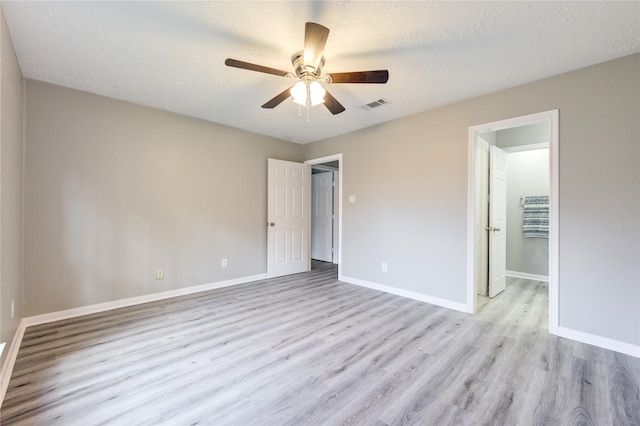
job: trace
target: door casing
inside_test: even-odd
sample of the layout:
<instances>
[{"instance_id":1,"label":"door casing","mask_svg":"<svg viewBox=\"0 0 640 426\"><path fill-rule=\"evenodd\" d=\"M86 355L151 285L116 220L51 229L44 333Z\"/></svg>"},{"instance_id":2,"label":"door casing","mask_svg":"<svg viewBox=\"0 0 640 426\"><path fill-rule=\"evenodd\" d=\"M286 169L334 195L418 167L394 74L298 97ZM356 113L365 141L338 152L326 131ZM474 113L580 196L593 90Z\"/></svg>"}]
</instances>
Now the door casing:
<instances>
[{"instance_id":1,"label":"door casing","mask_svg":"<svg viewBox=\"0 0 640 426\"><path fill-rule=\"evenodd\" d=\"M549 246L549 333L557 335L559 326L559 309L558 302L559 284L558 263L559 243L558 234L559 212L559 111L558 109L473 126L469 127L468 144L468 177L467 252L467 312L474 314L476 310L476 292L477 257L479 230L476 223L480 197L477 190L481 171L477 160L481 144L479 135L486 132L494 131L536 123L545 122L549 123L549 169L550 177Z\"/></svg>"},{"instance_id":2,"label":"door casing","mask_svg":"<svg viewBox=\"0 0 640 426\"><path fill-rule=\"evenodd\" d=\"M304 161L304 163L311 166L336 161L338 161L338 194L336 198L337 200L337 212L338 218L337 223L338 227L336 248L337 248L337 255L338 259L336 263L338 264L338 279L342 279L342 268L343 264L342 259L342 226L343 222L342 218L343 182L343 172L344 168L343 159L343 153L336 154Z\"/></svg>"}]
</instances>

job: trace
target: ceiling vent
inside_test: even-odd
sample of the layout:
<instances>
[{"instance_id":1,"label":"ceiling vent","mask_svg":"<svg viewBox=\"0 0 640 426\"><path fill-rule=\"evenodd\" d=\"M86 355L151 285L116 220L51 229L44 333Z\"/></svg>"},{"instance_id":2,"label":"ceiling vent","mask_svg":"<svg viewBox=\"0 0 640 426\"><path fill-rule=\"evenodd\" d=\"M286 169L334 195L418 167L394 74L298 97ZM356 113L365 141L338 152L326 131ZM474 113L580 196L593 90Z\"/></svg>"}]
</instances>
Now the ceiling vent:
<instances>
[{"instance_id":1,"label":"ceiling vent","mask_svg":"<svg viewBox=\"0 0 640 426\"><path fill-rule=\"evenodd\" d=\"M373 109L389 103L391 103L387 100L382 98L367 104L366 105L369 109Z\"/></svg>"}]
</instances>

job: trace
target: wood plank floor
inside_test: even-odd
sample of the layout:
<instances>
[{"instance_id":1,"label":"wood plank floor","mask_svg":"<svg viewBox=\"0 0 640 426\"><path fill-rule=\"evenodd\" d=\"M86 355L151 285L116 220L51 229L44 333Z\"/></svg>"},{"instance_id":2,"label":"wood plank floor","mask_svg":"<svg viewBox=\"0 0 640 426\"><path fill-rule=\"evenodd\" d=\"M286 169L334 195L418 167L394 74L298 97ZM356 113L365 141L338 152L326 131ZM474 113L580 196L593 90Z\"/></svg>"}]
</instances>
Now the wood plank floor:
<instances>
[{"instance_id":1,"label":"wood plank floor","mask_svg":"<svg viewBox=\"0 0 640 426\"><path fill-rule=\"evenodd\" d=\"M549 335L546 283L511 279L505 292L493 300L482 300L479 314L472 316L404 298L338 282L335 267L316 262L311 273L257 282L116 310L29 328L26 332L0 414L3 425L225 425L386 425L409 424L440 425L640 425L640 359Z\"/></svg>"}]
</instances>

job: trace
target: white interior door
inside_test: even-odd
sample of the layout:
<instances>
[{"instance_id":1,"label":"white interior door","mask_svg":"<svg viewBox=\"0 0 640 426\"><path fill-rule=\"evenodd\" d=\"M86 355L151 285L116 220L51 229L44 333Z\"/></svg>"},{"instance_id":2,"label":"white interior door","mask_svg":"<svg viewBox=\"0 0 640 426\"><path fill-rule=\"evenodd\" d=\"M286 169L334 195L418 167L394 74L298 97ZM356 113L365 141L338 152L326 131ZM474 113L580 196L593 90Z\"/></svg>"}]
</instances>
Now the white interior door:
<instances>
[{"instance_id":1,"label":"white interior door","mask_svg":"<svg viewBox=\"0 0 640 426\"><path fill-rule=\"evenodd\" d=\"M494 297L506 288L506 152L494 146L490 146L490 187L489 228L489 297Z\"/></svg>"},{"instance_id":2,"label":"white interior door","mask_svg":"<svg viewBox=\"0 0 640 426\"><path fill-rule=\"evenodd\" d=\"M333 172L327 171L312 174L312 209L311 258L327 262L332 262L333 258L333 200Z\"/></svg>"},{"instance_id":3,"label":"white interior door","mask_svg":"<svg viewBox=\"0 0 640 426\"><path fill-rule=\"evenodd\" d=\"M310 167L305 164L273 159L268 159L268 211L267 226L268 230L267 271L268 278L310 271L310 239L311 217L310 211L311 183Z\"/></svg>"}]
</instances>

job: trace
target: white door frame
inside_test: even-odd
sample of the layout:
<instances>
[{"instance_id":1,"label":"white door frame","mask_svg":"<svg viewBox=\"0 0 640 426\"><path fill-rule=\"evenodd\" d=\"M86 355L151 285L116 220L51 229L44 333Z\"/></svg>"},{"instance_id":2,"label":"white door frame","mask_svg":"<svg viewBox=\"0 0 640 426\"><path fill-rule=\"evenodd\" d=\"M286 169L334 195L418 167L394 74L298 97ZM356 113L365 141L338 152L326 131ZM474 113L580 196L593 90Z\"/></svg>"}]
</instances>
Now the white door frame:
<instances>
[{"instance_id":1,"label":"white door frame","mask_svg":"<svg viewBox=\"0 0 640 426\"><path fill-rule=\"evenodd\" d=\"M338 240L336 245L338 249L338 279L341 279L342 275L342 227L343 221L342 217L343 183L343 154L340 153L319 158L317 158L305 161L304 163L311 166L330 162L337 161L339 166L338 171L338 214Z\"/></svg>"},{"instance_id":2,"label":"white door frame","mask_svg":"<svg viewBox=\"0 0 640 426\"><path fill-rule=\"evenodd\" d=\"M477 141L478 136L482 133L543 122L549 123L550 132L549 141L550 203L549 220L549 333L558 335L559 322L558 289L559 283L558 263L559 245L558 233L559 203L559 111L557 109L469 127L468 146L468 203L467 226L467 312L474 314L476 310L476 244L477 240L476 219L476 212L479 199L476 189L476 182L479 178L480 171L476 165Z\"/></svg>"}]
</instances>

